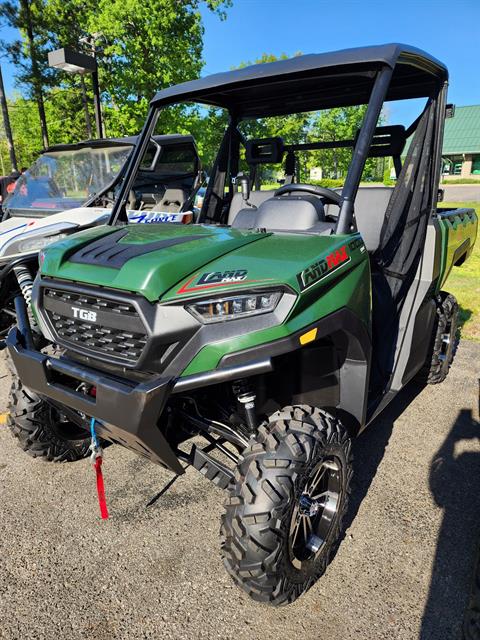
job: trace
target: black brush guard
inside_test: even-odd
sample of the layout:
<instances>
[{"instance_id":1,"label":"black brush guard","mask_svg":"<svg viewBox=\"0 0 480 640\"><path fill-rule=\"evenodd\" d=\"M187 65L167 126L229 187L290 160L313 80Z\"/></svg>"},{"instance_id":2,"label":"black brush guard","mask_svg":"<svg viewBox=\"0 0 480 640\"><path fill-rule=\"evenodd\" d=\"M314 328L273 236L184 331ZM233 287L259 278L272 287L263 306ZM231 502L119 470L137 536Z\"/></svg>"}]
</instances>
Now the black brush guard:
<instances>
[{"instance_id":1,"label":"black brush guard","mask_svg":"<svg viewBox=\"0 0 480 640\"><path fill-rule=\"evenodd\" d=\"M248 375L253 375L272 370L271 359L240 366L236 366L184 378L156 377L145 382L133 383L65 358L54 358L35 349L24 299L19 295L15 301L18 326L12 328L7 336L6 343L18 375L25 387L52 401L66 406L98 420L96 427L99 435L108 440L119 444L169 469L178 475L185 471L176 454L157 425L170 395Z\"/></svg>"},{"instance_id":2,"label":"black brush guard","mask_svg":"<svg viewBox=\"0 0 480 640\"><path fill-rule=\"evenodd\" d=\"M35 350L24 299L17 296L15 302L18 326L11 329L7 337L7 346L19 377L25 386L41 395L95 418L99 421L96 426L99 435L128 448L139 454L165 466L178 474L183 473L183 468L174 452L157 426L158 421L173 386L173 379L158 378L135 385L71 361L52 357ZM82 387L95 388L94 396L77 389ZM74 382L75 388L68 387L66 381Z\"/></svg>"}]
</instances>

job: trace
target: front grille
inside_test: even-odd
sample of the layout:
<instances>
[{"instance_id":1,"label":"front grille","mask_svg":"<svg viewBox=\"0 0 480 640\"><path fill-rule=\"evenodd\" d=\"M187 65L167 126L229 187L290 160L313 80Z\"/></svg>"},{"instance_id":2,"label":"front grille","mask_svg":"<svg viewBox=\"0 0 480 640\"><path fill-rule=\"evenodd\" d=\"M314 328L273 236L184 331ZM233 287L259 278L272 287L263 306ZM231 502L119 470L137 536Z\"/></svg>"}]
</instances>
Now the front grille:
<instances>
[{"instance_id":1,"label":"front grille","mask_svg":"<svg viewBox=\"0 0 480 640\"><path fill-rule=\"evenodd\" d=\"M43 290L43 306L60 343L70 348L87 352L102 359L106 357L118 362L134 363L138 361L146 345L148 336L142 321L134 305L128 302L110 299L99 296L56 289L48 287Z\"/></svg>"}]
</instances>

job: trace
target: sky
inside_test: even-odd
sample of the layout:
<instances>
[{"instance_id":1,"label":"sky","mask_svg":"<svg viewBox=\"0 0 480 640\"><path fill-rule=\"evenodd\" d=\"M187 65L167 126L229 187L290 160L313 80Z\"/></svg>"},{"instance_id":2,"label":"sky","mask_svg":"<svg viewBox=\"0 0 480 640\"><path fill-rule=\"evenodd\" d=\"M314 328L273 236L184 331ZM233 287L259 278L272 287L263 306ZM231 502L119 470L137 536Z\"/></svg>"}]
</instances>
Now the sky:
<instances>
[{"instance_id":1,"label":"sky","mask_svg":"<svg viewBox=\"0 0 480 640\"><path fill-rule=\"evenodd\" d=\"M446 64L450 73L449 101L459 105L480 104L480 0L379 0L233 0L233 6L227 12L227 18L224 22L206 9L202 9L205 27L204 46L204 68L202 75L227 70L245 61L253 61L264 53L293 55L297 52L316 53L352 47L393 42L403 42L423 49ZM415 106L394 104L387 109L389 122L406 124L417 115ZM11 94L14 88L13 67L0 57L7 94ZM0 39L9 40L16 36L12 29L2 29ZM153 96L157 87L151 87Z\"/></svg>"}]
</instances>

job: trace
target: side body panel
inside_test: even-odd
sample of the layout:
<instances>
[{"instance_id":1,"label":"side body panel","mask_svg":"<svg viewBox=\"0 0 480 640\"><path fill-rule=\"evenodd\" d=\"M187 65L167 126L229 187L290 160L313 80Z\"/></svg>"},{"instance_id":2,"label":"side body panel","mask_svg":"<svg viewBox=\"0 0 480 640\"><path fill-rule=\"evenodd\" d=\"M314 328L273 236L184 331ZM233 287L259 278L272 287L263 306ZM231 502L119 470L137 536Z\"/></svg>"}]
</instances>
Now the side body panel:
<instances>
[{"instance_id":1,"label":"side body panel","mask_svg":"<svg viewBox=\"0 0 480 640\"><path fill-rule=\"evenodd\" d=\"M478 219L474 209L442 209L437 211L442 243L441 252L441 273L436 288L436 292L440 291L448 277L453 266L463 263L470 255L473 250L477 236L478 224Z\"/></svg>"},{"instance_id":2,"label":"side body panel","mask_svg":"<svg viewBox=\"0 0 480 640\"><path fill-rule=\"evenodd\" d=\"M425 362L434 324L436 308L434 297L443 287L453 266L462 263L471 253L476 240L478 221L475 213L472 209L442 210L429 222L423 254L414 280L406 298L400 315L398 337L390 388L382 401L369 415L369 422L378 414L401 388L405 386Z\"/></svg>"},{"instance_id":3,"label":"side body panel","mask_svg":"<svg viewBox=\"0 0 480 640\"><path fill-rule=\"evenodd\" d=\"M183 371L182 376L190 375L210 370L215 369L224 357L233 353L285 338L313 324L317 321L328 316L341 308L348 308L363 322L369 333L371 312L370 269L368 259L349 269L332 277L331 281L323 287L319 286L317 290L309 292L307 301L304 297L299 297L289 316L282 325L238 336L234 341L227 339L222 340L220 336L218 341L212 342L204 347Z\"/></svg>"}]
</instances>

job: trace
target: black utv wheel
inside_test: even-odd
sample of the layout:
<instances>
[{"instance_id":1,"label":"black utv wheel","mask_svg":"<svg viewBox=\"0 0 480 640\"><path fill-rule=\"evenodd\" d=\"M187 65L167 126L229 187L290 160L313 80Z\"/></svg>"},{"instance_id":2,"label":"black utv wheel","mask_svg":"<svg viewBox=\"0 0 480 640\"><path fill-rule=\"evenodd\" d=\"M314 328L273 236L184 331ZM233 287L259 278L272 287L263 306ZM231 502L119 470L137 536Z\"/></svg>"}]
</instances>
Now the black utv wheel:
<instances>
[{"instance_id":1,"label":"black utv wheel","mask_svg":"<svg viewBox=\"0 0 480 640\"><path fill-rule=\"evenodd\" d=\"M287 407L272 416L268 425L260 427L258 435L245 451L236 472L222 520L222 553L227 570L237 584L255 600L275 605L289 604L303 593L323 574L340 539L342 522L347 507L352 469L351 440L340 422L324 411L304 406Z\"/></svg>"},{"instance_id":2,"label":"black utv wheel","mask_svg":"<svg viewBox=\"0 0 480 640\"><path fill-rule=\"evenodd\" d=\"M457 331L458 325L458 304L454 296L445 292L441 292L437 305L437 314L430 346L427 358L425 364L416 376L416 381L426 384L437 384L445 380L455 355L459 340Z\"/></svg>"},{"instance_id":3,"label":"black utv wheel","mask_svg":"<svg viewBox=\"0 0 480 640\"><path fill-rule=\"evenodd\" d=\"M89 452L90 439L88 432L69 422L54 408L40 398L33 392L25 388L18 379L14 379L10 394L8 424L14 436L16 436L22 449L34 457L53 462L67 462L79 460L87 456Z\"/></svg>"}]
</instances>

